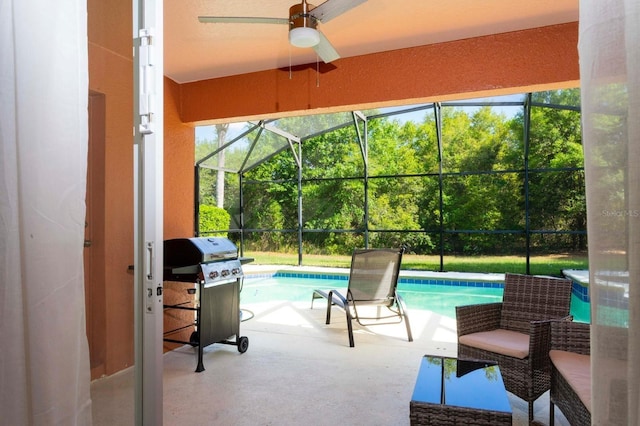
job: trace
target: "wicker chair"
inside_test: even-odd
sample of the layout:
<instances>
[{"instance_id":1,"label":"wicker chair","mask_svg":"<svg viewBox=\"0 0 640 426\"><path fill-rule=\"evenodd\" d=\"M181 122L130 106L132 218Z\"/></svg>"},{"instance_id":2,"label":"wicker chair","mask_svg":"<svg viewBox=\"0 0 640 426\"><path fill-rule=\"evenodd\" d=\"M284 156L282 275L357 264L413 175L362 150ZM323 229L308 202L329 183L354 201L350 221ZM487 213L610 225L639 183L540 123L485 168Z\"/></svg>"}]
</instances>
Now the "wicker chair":
<instances>
[{"instance_id":1,"label":"wicker chair","mask_svg":"<svg viewBox=\"0 0 640 426\"><path fill-rule=\"evenodd\" d=\"M387 318L395 318L395 322L405 322L408 340L413 341L408 315L403 299L397 292L397 286L404 248L394 249L384 248L376 249L357 249L353 251L348 287L345 291L335 289L328 291L321 289L314 290L312 296L311 309L316 298L327 298L326 319L326 324L330 324L332 306L337 306L345 310L347 323L350 348L354 346L352 319L356 319L360 325L369 325L380 324L379 320ZM363 315L362 308L366 309L373 306L377 311L377 315L373 317ZM389 314L382 316L381 311L382 306L389 310ZM376 320L365 324L361 320Z\"/></svg>"},{"instance_id":2,"label":"wicker chair","mask_svg":"<svg viewBox=\"0 0 640 426\"><path fill-rule=\"evenodd\" d=\"M533 422L534 414L533 405L535 400L550 388L550 362L549 358L550 336L550 323L555 320L570 320L571 280L557 278L511 274L505 274L505 282L502 302L485 304L461 306L456 307L458 342L458 359L497 360L507 390L522 399L528 402L529 421Z\"/></svg>"},{"instance_id":3,"label":"wicker chair","mask_svg":"<svg viewBox=\"0 0 640 426\"><path fill-rule=\"evenodd\" d=\"M554 405L560 409L571 425L582 426L591 424L591 402L592 398L590 368L591 370L591 324L576 322L553 322L551 326L551 342L550 347L551 369L550 398L550 426L554 426ZM596 383L600 391L607 388L611 403L608 415L608 424L626 424L627 400L626 390L627 358L627 328L599 325L598 351L600 355L596 362L604 363L607 371L607 380ZM603 398L608 392L599 392L598 397Z\"/></svg>"},{"instance_id":4,"label":"wicker chair","mask_svg":"<svg viewBox=\"0 0 640 426\"><path fill-rule=\"evenodd\" d=\"M564 360L573 364L572 369L577 368L576 364L580 364L579 368L585 369L583 378L589 376L590 360L590 325L586 323L568 322L558 322L551 324L551 342L550 353L552 358L551 369L550 400L550 414L549 422L550 426L554 426L554 406L557 405L572 425L591 425L590 402L590 394L584 402L572 387L553 361L554 355L558 357L556 361L562 370L561 364ZM582 355L581 359L562 357L563 353L569 353Z\"/></svg>"}]
</instances>

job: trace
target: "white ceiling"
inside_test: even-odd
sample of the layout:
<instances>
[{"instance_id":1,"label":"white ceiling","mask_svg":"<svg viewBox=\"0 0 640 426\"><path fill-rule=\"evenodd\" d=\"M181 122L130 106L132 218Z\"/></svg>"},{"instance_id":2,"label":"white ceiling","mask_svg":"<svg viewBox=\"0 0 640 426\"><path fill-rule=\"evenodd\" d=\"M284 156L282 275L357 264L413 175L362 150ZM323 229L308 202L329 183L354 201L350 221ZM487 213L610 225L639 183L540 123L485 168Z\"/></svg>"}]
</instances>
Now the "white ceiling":
<instances>
[{"instance_id":1,"label":"white ceiling","mask_svg":"<svg viewBox=\"0 0 640 426\"><path fill-rule=\"evenodd\" d=\"M570 22L578 21L578 0L369 0L318 27L343 58L384 51ZM179 83L227 76L315 62L317 58L314 50L293 47L288 44L287 26L263 24L202 24L196 19L201 15L288 18L289 8L299 0L164 0L165 75ZM340 59L332 63L339 67Z\"/></svg>"}]
</instances>

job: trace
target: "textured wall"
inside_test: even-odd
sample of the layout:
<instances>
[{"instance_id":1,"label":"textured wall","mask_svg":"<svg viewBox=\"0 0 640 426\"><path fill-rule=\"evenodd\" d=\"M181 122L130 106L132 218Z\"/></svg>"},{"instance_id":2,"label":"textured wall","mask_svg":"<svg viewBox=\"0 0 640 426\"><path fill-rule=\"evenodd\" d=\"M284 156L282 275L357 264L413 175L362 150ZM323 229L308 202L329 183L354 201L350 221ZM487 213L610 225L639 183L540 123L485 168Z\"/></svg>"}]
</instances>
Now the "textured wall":
<instances>
[{"instance_id":1,"label":"textured wall","mask_svg":"<svg viewBox=\"0 0 640 426\"><path fill-rule=\"evenodd\" d=\"M391 51L362 56L341 59L335 62L333 69L323 64L319 77L313 67L296 67L290 80L288 70L273 70L182 84L182 117L183 122L209 122L311 113L367 108L432 101L439 101L558 88L577 87L579 79L577 44L578 38L578 23L565 24Z\"/></svg>"},{"instance_id":2,"label":"textured wall","mask_svg":"<svg viewBox=\"0 0 640 426\"><path fill-rule=\"evenodd\" d=\"M132 12L131 2L120 0L108 2L96 0L89 0L87 4L88 9L89 61L89 85L91 90L104 95L106 111L105 118L104 201L104 260L104 303L106 307L106 317L103 325L106 344L106 352L102 374L112 374L133 364L134 350L133 331L133 275L127 268L134 263L133 242L133 150L132 145L133 107Z\"/></svg>"},{"instance_id":3,"label":"textured wall","mask_svg":"<svg viewBox=\"0 0 640 426\"><path fill-rule=\"evenodd\" d=\"M194 207L194 174L195 152L195 128L184 125L180 120L178 114L178 102L179 86L170 80L165 78L164 89L164 131L164 239L191 237L194 233L193 211ZM194 299L185 292L190 285L183 283L164 282L164 304L178 304ZM166 310L164 316L164 331L171 330L194 323L194 313L190 311L178 310ZM189 328L182 332L169 336L173 339L188 341L193 328ZM164 342L165 350L176 348L183 345Z\"/></svg>"},{"instance_id":4,"label":"textured wall","mask_svg":"<svg viewBox=\"0 0 640 426\"><path fill-rule=\"evenodd\" d=\"M106 313L102 327L106 342L104 365L93 373L110 375L133 364L134 354L133 273L127 268L134 263L133 244L134 240L133 157L133 100L132 11L131 0L113 0L108 2L97 0L88 0L89 68L90 89L105 96L105 143L104 174L104 212L104 256L102 260L104 273L104 302ZM194 129L181 123L178 117L178 87L169 80L165 80L165 143L164 228L165 238L193 235L193 193Z\"/></svg>"}]
</instances>

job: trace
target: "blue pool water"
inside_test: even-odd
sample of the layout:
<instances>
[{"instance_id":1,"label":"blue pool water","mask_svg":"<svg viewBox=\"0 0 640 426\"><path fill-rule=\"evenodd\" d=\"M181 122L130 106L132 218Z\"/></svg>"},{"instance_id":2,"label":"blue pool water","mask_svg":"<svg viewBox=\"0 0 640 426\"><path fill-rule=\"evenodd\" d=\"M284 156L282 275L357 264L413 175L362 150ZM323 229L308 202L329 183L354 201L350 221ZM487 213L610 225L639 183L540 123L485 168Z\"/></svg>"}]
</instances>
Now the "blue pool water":
<instances>
[{"instance_id":1,"label":"blue pool water","mask_svg":"<svg viewBox=\"0 0 640 426\"><path fill-rule=\"evenodd\" d=\"M463 305L498 302L502 299L502 288L486 288L448 285L414 284L399 282L398 289L409 310L413 309L428 310L455 319L455 307ZM241 298L241 305L271 301L311 302L311 297L313 289L347 288L347 279L323 279L317 278L277 277L268 278L245 278ZM589 322L590 315L589 304L572 295L571 313L576 321Z\"/></svg>"}]
</instances>

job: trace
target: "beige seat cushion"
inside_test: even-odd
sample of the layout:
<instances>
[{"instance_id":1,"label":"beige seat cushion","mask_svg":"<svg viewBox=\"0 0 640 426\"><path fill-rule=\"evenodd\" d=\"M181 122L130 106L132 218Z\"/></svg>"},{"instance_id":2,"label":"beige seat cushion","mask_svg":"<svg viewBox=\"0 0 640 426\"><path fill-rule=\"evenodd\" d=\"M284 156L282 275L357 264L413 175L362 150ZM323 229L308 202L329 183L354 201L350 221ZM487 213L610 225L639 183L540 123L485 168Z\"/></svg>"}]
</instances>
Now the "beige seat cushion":
<instances>
[{"instance_id":1,"label":"beige seat cushion","mask_svg":"<svg viewBox=\"0 0 640 426\"><path fill-rule=\"evenodd\" d=\"M564 377L567 382L585 406L590 413L591 411L591 381L590 356L559 350L551 350L549 354L551 361L560 374Z\"/></svg>"},{"instance_id":2,"label":"beige seat cushion","mask_svg":"<svg viewBox=\"0 0 640 426\"><path fill-rule=\"evenodd\" d=\"M521 359L528 357L529 353L529 336L525 334L509 330L499 329L494 330L474 333L464 335L459 337L459 342L465 345L483 350L489 351L516 358Z\"/></svg>"}]
</instances>

